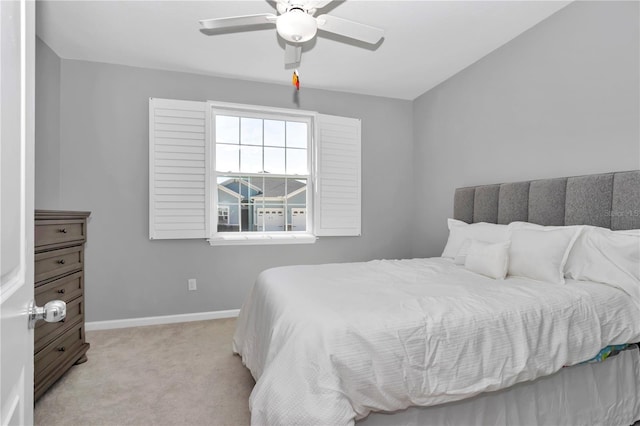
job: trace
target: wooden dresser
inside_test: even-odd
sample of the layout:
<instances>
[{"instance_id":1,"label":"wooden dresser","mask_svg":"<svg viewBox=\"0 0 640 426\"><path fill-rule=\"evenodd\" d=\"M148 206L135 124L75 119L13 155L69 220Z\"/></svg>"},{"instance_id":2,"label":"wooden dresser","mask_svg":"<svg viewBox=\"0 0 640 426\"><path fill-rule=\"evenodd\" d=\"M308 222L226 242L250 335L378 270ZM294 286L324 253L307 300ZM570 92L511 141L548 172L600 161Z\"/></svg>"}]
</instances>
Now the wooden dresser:
<instances>
[{"instance_id":1,"label":"wooden dresser","mask_svg":"<svg viewBox=\"0 0 640 426\"><path fill-rule=\"evenodd\" d=\"M35 210L35 301L38 306L44 306L48 301L58 299L66 302L66 318L60 322L52 323L40 321L36 324L34 342L34 398L37 399L72 366L87 361L86 353L90 345L85 342L84 315L84 245L87 234L87 219L91 212Z\"/></svg>"}]
</instances>

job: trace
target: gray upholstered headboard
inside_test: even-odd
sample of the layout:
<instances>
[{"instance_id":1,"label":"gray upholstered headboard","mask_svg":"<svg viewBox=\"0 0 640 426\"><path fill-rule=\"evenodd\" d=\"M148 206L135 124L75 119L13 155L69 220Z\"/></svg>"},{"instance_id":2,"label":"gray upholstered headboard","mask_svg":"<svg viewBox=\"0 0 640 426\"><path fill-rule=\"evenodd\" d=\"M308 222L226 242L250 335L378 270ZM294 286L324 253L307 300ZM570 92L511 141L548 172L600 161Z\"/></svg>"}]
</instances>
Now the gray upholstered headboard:
<instances>
[{"instance_id":1,"label":"gray upholstered headboard","mask_svg":"<svg viewBox=\"0 0 640 426\"><path fill-rule=\"evenodd\" d=\"M525 221L545 225L591 225L608 228L615 230L640 229L640 170L631 171L510 183L460 188L456 189L454 200L454 218L470 223L483 222L506 224L515 221Z\"/></svg>"}]
</instances>

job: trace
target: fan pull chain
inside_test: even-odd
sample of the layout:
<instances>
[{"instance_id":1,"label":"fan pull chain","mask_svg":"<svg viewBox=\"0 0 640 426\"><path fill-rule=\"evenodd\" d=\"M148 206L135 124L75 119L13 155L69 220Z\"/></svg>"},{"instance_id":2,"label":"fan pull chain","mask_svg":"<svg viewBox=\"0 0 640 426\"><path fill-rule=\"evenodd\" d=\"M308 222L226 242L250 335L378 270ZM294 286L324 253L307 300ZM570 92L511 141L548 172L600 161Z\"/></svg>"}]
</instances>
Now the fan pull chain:
<instances>
[{"instance_id":1,"label":"fan pull chain","mask_svg":"<svg viewBox=\"0 0 640 426\"><path fill-rule=\"evenodd\" d=\"M300 87L300 82L298 70L296 68L293 72L292 81L293 86L295 86L298 91Z\"/></svg>"}]
</instances>

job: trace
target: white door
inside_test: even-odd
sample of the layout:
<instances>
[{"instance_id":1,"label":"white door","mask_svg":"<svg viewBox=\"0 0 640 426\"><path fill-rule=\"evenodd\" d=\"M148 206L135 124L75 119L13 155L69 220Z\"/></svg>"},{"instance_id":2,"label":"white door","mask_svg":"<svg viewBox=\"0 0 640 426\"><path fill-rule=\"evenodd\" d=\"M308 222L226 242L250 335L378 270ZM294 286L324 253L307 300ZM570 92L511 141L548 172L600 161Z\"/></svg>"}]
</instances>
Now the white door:
<instances>
[{"instance_id":1,"label":"white door","mask_svg":"<svg viewBox=\"0 0 640 426\"><path fill-rule=\"evenodd\" d=\"M1 245L0 251L0 425L28 425L33 423L33 331L28 328L28 305L34 296L33 277L34 141L34 94L35 2L31 0L0 0L0 226Z\"/></svg>"},{"instance_id":2,"label":"white door","mask_svg":"<svg viewBox=\"0 0 640 426\"><path fill-rule=\"evenodd\" d=\"M306 208L293 208L291 211L291 225L292 231L306 231Z\"/></svg>"},{"instance_id":3,"label":"white door","mask_svg":"<svg viewBox=\"0 0 640 426\"><path fill-rule=\"evenodd\" d=\"M285 220L284 215L284 208L272 208L257 208L257 214L258 218L257 223L259 231L273 232L274 231L284 231Z\"/></svg>"}]
</instances>

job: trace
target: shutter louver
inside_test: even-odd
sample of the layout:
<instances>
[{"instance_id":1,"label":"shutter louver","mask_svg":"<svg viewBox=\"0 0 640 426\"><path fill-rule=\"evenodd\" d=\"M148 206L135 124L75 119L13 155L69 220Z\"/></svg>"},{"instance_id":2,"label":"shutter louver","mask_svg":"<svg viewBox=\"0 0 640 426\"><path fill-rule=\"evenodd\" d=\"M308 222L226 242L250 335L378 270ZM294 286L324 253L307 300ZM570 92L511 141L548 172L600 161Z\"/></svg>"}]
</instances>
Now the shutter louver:
<instances>
[{"instance_id":1,"label":"shutter louver","mask_svg":"<svg viewBox=\"0 0 640 426\"><path fill-rule=\"evenodd\" d=\"M149 210L150 214L149 233L150 239L172 239L207 238L207 196L206 167L207 160L205 102L198 102L151 98L149 102L149 171L150 175L149 188Z\"/></svg>"},{"instance_id":2,"label":"shutter louver","mask_svg":"<svg viewBox=\"0 0 640 426\"><path fill-rule=\"evenodd\" d=\"M316 236L361 236L361 121L356 119L318 114L316 118L316 174L314 206L314 232Z\"/></svg>"}]
</instances>

